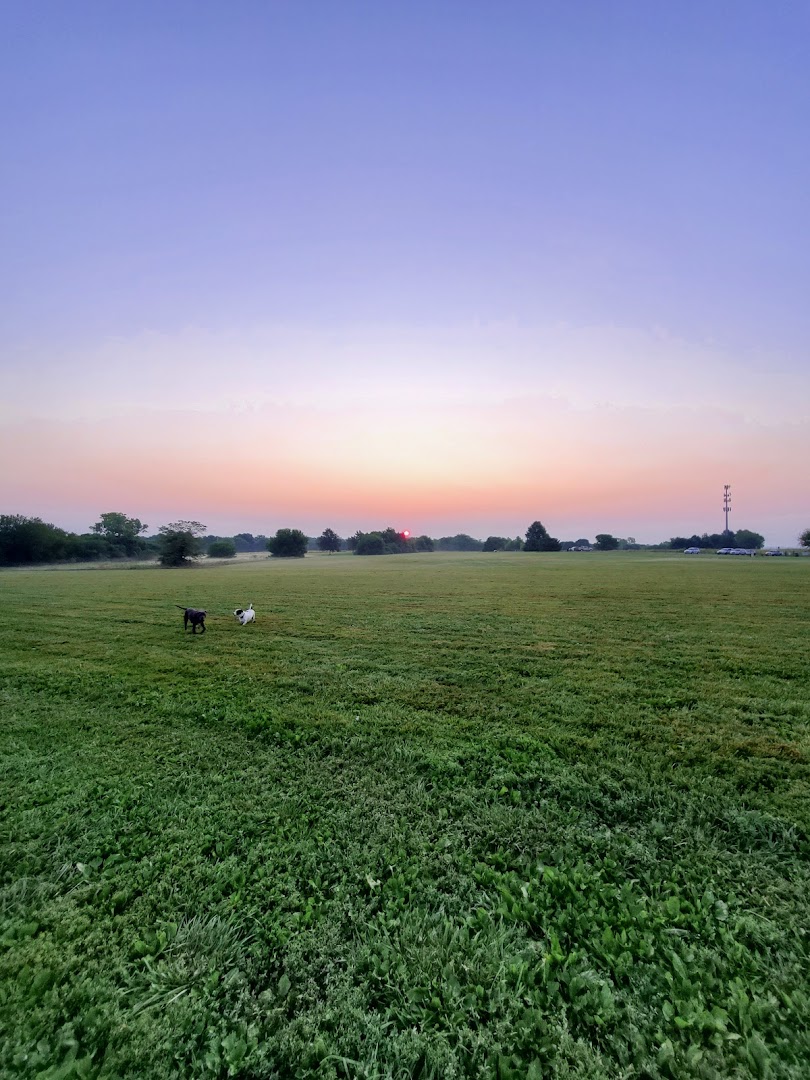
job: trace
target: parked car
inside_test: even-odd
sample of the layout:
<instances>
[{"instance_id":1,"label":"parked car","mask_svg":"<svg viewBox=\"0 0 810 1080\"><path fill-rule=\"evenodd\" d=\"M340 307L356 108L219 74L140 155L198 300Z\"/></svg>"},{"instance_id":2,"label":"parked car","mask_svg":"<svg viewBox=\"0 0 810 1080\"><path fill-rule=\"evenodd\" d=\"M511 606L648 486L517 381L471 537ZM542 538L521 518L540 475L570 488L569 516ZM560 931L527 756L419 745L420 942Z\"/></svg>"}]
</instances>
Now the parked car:
<instances>
[{"instance_id":1,"label":"parked car","mask_svg":"<svg viewBox=\"0 0 810 1080\"><path fill-rule=\"evenodd\" d=\"M684 549L684 554L699 554L701 551L700 547L691 547Z\"/></svg>"}]
</instances>

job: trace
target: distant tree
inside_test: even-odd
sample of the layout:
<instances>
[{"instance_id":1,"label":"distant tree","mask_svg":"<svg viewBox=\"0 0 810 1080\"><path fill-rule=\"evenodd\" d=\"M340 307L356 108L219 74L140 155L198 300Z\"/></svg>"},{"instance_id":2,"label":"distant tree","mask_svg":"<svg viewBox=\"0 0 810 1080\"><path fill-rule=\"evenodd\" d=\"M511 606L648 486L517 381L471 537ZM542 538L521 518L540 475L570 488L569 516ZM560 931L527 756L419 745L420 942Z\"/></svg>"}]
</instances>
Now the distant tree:
<instances>
[{"instance_id":1,"label":"distant tree","mask_svg":"<svg viewBox=\"0 0 810 1080\"><path fill-rule=\"evenodd\" d=\"M241 533L234 535L233 540L237 552L248 552L256 550L255 544L257 539L251 533ZM263 543L262 547L266 546Z\"/></svg>"},{"instance_id":2,"label":"distant tree","mask_svg":"<svg viewBox=\"0 0 810 1080\"><path fill-rule=\"evenodd\" d=\"M218 538L208 545L208 556L211 558L236 558L236 546L234 540L226 538Z\"/></svg>"},{"instance_id":3,"label":"distant tree","mask_svg":"<svg viewBox=\"0 0 810 1080\"><path fill-rule=\"evenodd\" d=\"M346 547L356 554L399 554L433 550L433 540L425 535L418 537L410 537L406 532L398 532L392 526L384 529L372 530L368 532L358 531L346 541Z\"/></svg>"},{"instance_id":4,"label":"distant tree","mask_svg":"<svg viewBox=\"0 0 810 1080\"><path fill-rule=\"evenodd\" d=\"M105 537L95 532L78 535L61 529L38 518L30 518L20 515L1 515L0 520L0 565L8 565L65 561L90 561L118 557L125 553L120 548L114 548ZM145 540L139 540L137 545L145 551L148 545Z\"/></svg>"},{"instance_id":5,"label":"distant tree","mask_svg":"<svg viewBox=\"0 0 810 1080\"><path fill-rule=\"evenodd\" d=\"M341 538L330 528L326 528L317 541L318 547L322 551L333 553L341 551L342 542Z\"/></svg>"},{"instance_id":6,"label":"distant tree","mask_svg":"<svg viewBox=\"0 0 810 1080\"><path fill-rule=\"evenodd\" d=\"M489 536L484 542L482 550L486 552L499 551L504 550L509 542L506 537L493 536Z\"/></svg>"},{"instance_id":7,"label":"distant tree","mask_svg":"<svg viewBox=\"0 0 810 1080\"><path fill-rule=\"evenodd\" d=\"M284 528L278 530L275 535L267 541L267 548L273 556L281 558L304 557L306 553L308 544L308 538L301 530Z\"/></svg>"},{"instance_id":8,"label":"distant tree","mask_svg":"<svg viewBox=\"0 0 810 1080\"><path fill-rule=\"evenodd\" d=\"M584 538L580 538L574 542L574 546L581 547L588 547L592 546L590 541Z\"/></svg>"},{"instance_id":9,"label":"distant tree","mask_svg":"<svg viewBox=\"0 0 810 1080\"><path fill-rule=\"evenodd\" d=\"M149 527L136 518L130 518L120 512L109 512L101 514L100 520L90 527L92 532L103 537L110 546L112 555L132 557L142 552L145 547L144 541L140 539L140 535Z\"/></svg>"},{"instance_id":10,"label":"distant tree","mask_svg":"<svg viewBox=\"0 0 810 1080\"><path fill-rule=\"evenodd\" d=\"M764 537L750 530L741 529L736 534L729 531L724 531L711 534L705 533L701 535L693 534L688 537L679 536L671 538L668 543L657 545L677 550L682 550L688 547L699 547L709 549L718 549L728 547L736 547L757 549L764 545Z\"/></svg>"},{"instance_id":11,"label":"distant tree","mask_svg":"<svg viewBox=\"0 0 810 1080\"><path fill-rule=\"evenodd\" d=\"M163 567L182 567L188 565L201 554L202 544L201 537L205 534L206 526L198 522L183 520L159 527L158 538L159 561Z\"/></svg>"},{"instance_id":12,"label":"distant tree","mask_svg":"<svg viewBox=\"0 0 810 1080\"><path fill-rule=\"evenodd\" d=\"M526 534L526 540L524 546L524 551L540 551L544 550L543 545L549 537L547 530L540 521L535 521L528 528Z\"/></svg>"},{"instance_id":13,"label":"distant tree","mask_svg":"<svg viewBox=\"0 0 810 1080\"><path fill-rule=\"evenodd\" d=\"M596 543L595 544L596 549L600 551L608 551L617 549L619 545L619 540L610 534L597 534L595 538Z\"/></svg>"},{"instance_id":14,"label":"distant tree","mask_svg":"<svg viewBox=\"0 0 810 1080\"><path fill-rule=\"evenodd\" d=\"M550 536L545 528L540 521L535 521L528 527L526 535L526 541L523 547L523 551L532 551L536 552L545 551L560 551L560 543L558 539Z\"/></svg>"},{"instance_id":15,"label":"distant tree","mask_svg":"<svg viewBox=\"0 0 810 1080\"><path fill-rule=\"evenodd\" d=\"M521 551L523 548L523 542L520 536L517 536L513 539L506 542L505 549L507 551Z\"/></svg>"},{"instance_id":16,"label":"distant tree","mask_svg":"<svg viewBox=\"0 0 810 1080\"><path fill-rule=\"evenodd\" d=\"M735 532L733 546L740 548L753 549L761 549L764 545L764 536L750 530L745 529L741 529Z\"/></svg>"},{"instance_id":17,"label":"distant tree","mask_svg":"<svg viewBox=\"0 0 810 1080\"><path fill-rule=\"evenodd\" d=\"M267 537L261 534L254 535L248 532L235 534L232 538L236 548L237 553L250 552L257 552L266 550ZM223 539L219 537L212 537L211 540L216 539Z\"/></svg>"},{"instance_id":18,"label":"distant tree","mask_svg":"<svg viewBox=\"0 0 810 1080\"><path fill-rule=\"evenodd\" d=\"M694 534L688 537L680 536L672 537L667 546L675 550L682 550L689 547L716 548L726 546L730 546L733 541L733 536L727 536L723 534L704 534L701 536Z\"/></svg>"},{"instance_id":19,"label":"distant tree","mask_svg":"<svg viewBox=\"0 0 810 1080\"><path fill-rule=\"evenodd\" d=\"M381 555L385 553L385 542L382 536L379 532L372 532L368 533L358 532L355 537L354 554L359 555Z\"/></svg>"},{"instance_id":20,"label":"distant tree","mask_svg":"<svg viewBox=\"0 0 810 1080\"><path fill-rule=\"evenodd\" d=\"M482 541L473 538L467 534L458 534L451 537L443 537L439 539L438 544L439 550L450 551L481 551L483 547Z\"/></svg>"},{"instance_id":21,"label":"distant tree","mask_svg":"<svg viewBox=\"0 0 810 1080\"><path fill-rule=\"evenodd\" d=\"M40 518L31 518L20 515L1 515L0 520L0 565L11 565L57 561L70 557L68 551L70 534L52 524L43 522Z\"/></svg>"},{"instance_id":22,"label":"distant tree","mask_svg":"<svg viewBox=\"0 0 810 1080\"><path fill-rule=\"evenodd\" d=\"M101 536L92 533L80 534L67 534L65 555L61 557L79 561L96 561L111 557L110 547L107 541ZM145 548L147 543L143 542Z\"/></svg>"},{"instance_id":23,"label":"distant tree","mask_svg":"<svg viewBox=\"0 0 810 1080\"><path fill-rule=\"evenodd\" d=\"M810 529L806 529L799 537L798 540L800 545L804 547L810 548Z\"/></svg>"},{"instance_id":24,"label":"distant tree","mask_svg":"<svg viewBox=\"0 0 810 1080\"><path fill-rule=\"evenodd\" d=\"M379 534L382 538L385 546L385 554L391 554L405 553L410 550L414 550L407 537L403 532L399 532L392 527L388 527L382 530L379 530Z\"/></svg>"}]
</instances>

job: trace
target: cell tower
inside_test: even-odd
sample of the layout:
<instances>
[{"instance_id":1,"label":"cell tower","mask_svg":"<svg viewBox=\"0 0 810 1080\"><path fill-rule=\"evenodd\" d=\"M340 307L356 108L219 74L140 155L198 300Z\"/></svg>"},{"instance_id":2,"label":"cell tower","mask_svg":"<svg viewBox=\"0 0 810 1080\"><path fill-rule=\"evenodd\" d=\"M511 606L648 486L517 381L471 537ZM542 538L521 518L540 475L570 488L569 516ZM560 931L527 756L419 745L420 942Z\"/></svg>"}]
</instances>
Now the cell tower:
<instances>
[{"instance_id":1,"label":"cell tower","mask_svg":"<svg viewBox=\"0 0 810 1080\"><path fill-rule=\"evenodd\" d=\"M727 484L724 486L723 507L725 518L725 532L728 533L729 529L728 519L731 508L731 486Z\"/></svg>"}]
</instances>

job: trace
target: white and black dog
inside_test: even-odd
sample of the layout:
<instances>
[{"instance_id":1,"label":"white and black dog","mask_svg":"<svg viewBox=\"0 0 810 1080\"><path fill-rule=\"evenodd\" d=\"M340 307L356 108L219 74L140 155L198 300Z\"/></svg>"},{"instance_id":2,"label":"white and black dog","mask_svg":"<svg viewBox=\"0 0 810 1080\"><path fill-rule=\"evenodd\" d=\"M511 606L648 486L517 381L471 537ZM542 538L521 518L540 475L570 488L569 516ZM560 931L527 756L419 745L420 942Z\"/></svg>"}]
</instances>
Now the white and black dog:
<instances>
[{"instance_id":1,"label":"white and black dog","mask_svg":"<svg viewBox=\"0 0 810 1080\"><path fill-rule=\"evenodd\" d=\"M255 621L255 612L252 603L245 609L237 609L234 611L234 615L240 623L243 626L251 622Z\"/></svg>"}]
</instances>

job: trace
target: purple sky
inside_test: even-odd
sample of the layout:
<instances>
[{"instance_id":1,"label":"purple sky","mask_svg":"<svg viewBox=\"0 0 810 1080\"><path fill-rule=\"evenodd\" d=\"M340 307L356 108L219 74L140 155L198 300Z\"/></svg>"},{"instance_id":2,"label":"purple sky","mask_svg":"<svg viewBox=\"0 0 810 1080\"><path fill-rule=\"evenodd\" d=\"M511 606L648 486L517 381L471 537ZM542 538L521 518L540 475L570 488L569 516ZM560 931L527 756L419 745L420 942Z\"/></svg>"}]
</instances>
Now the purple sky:
<instances>
[{"instance_id":1,"label":"purple sky","mask_svg":"<svg viewBox=\"0 0 810 1080\"><path fill-rule=\"evenodd\" d=\"M720 529L723 483L735 488L733 524L762 531L770 543L791 544L810 521L806 462L810 448L810 201L810 7L804 3L537 2L517 3L10 3L0 11L0 104L4 137L0 190L0 512L33 514L82 530L106 510L121 509L156 526L177 517L198 517L217 532L395 526L428 533L517 534L537 517L563 539L608 531L654 542L676 533Z\"/></svg>"}]
</instances>

